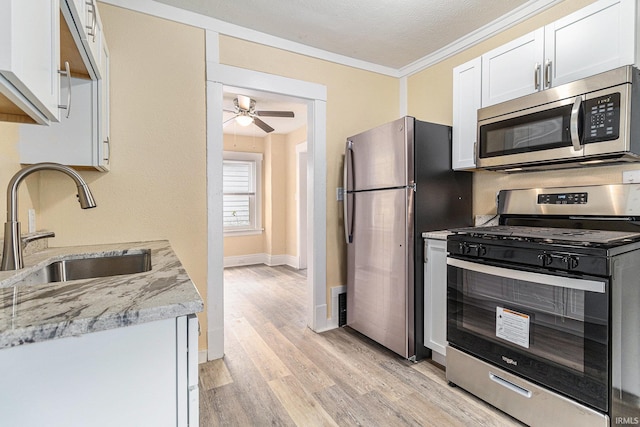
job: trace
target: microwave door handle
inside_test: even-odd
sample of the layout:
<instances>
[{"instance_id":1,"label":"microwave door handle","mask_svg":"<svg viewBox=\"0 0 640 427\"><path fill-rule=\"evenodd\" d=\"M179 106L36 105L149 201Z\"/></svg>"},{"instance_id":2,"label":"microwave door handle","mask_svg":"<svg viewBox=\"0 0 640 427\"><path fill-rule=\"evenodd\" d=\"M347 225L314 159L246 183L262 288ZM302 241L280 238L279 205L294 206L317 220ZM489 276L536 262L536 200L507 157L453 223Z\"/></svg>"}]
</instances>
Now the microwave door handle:
<instances>
[{"instance_id":1,"label":"microwave door handle","mask_svg":"<svg viewBox=\"0 0 640 427\"><path fill-rule=\"evenodd\" d=\"M582 106L582 96L577 96L575 100L571 111L570 124L570 134L573 147L576 152L582 149L582 145L581 136L579 130L580 118Z\"/></svg>"}]
</instances>

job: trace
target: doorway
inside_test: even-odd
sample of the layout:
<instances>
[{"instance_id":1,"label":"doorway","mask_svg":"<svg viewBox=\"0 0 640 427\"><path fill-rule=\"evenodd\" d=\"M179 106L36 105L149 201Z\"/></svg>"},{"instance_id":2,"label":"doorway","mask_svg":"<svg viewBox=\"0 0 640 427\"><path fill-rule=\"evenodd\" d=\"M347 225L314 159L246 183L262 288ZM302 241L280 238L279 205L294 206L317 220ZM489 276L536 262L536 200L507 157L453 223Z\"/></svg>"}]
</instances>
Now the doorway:
<instances>
[{"instance_id":1,"label":"doorway","mask_svg":"<svg viewBox=\"0 0 640 427\"><path fill-rule=\"evenodd\" d=\"M207 276L208 360L220 358L224 355L223 260L222 164L223 156L223 122L222 118L224 86L255 90L299 98L306 102L308 115L307 130L307 181L306 202L308 222L307 227L307 324L314 332L327 329L326 273L326 86L220 64L213 62L207 62L207 146L208 252L209 256Z\"/></svg>"}]
</instances>

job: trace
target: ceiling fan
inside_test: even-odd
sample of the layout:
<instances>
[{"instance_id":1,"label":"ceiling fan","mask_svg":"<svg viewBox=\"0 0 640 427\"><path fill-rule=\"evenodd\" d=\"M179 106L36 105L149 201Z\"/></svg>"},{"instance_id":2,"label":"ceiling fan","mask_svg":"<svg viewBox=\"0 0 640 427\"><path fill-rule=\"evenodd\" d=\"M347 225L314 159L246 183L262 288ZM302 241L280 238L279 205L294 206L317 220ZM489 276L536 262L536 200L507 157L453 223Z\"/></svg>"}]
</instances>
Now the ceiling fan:
<instances>
[{"instance_id":1,"label":"ceiling fan","mask_svg":"<svg viewBox=\"0 0 640 427\"><path fill-rule=\"evenodd\" d=\"M235 120L239 124L242 126L247 126L253 123L267 133L273 132L274 129L258 117L274 117L293 118L295 114L291 111L260 111L256 110L256 101L248 96L238 95L234 100L235 110L222 110L236 114L233 118L227 120L223 123L223 127Z\"/></svg>"}]
</instances>

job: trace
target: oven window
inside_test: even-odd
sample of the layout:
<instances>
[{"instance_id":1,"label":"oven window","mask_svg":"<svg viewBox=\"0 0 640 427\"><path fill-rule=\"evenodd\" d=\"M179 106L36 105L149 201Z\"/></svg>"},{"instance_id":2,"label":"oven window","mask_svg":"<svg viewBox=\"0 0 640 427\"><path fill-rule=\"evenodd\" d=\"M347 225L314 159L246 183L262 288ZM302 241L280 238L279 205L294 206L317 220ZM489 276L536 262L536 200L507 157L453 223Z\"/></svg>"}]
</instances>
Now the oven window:
<instances>
[{"instance_id":1,"label":"oven window","mask_svg":"<svg viewBox=\"0 0 640 427\"><path fill-rule=\"evenodd\" d=\"M517 269L496 268L488 264L467 263L467 267L448 265L447 339L451 345L475 356L598 409L606 411L608 407L609 357L609 283L606 279L590 277L581 278L558 275L540 271L544 276ZM499 275L506 270L513 273Z\"/></svg>"},{"instance_id":2,"label":"oven window","mask_svg":"<svg viewBox=\"0 0 640 427\"><path fill-rule=\"evenodd\" d=\"M460 321L462 328L491 340L498 341L506 345L519 347L528 353L584 373L584 351L585 333L585 291L549 286L543 284L504 278L472 271L465 271L463 275L462 298L463 309ZM606 325L606 319L602 319L601 323Z\"/></svg>"},{"instance_id":3,"label":"oven window","mask_svg":"<svg viewBox=\"0 0 640 427\"><path fill-rule=\"evenodd\" d=\"M480 126L480 157L483 158L542 150L546 149L571 146L571 140L569 128L569 123L571 115L571 104L553 109Z\"/></svg>"}]
</instances>

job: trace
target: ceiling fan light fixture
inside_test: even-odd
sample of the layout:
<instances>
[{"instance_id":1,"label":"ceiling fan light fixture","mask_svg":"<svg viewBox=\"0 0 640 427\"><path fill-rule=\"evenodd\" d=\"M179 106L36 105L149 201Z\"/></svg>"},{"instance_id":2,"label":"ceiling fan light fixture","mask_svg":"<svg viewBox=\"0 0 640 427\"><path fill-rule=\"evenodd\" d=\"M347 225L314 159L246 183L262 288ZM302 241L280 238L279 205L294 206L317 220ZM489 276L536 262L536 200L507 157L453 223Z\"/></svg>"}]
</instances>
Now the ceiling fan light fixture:
<instances>
[{"instance_id":1,"label":"ceiling fan light fixture","mask_svg":"<svg viewBox=\"0 0 640 427\"><path fill-rule=\"evenodd\" d=\"M241 126L247 126L253 123L253 117L250 116L246 114L240 114L235 117L236 122Z\"/></svg>"}]
</instances>

